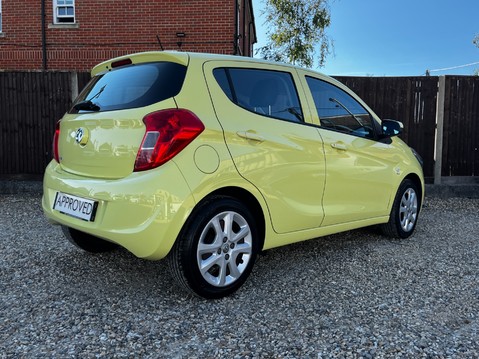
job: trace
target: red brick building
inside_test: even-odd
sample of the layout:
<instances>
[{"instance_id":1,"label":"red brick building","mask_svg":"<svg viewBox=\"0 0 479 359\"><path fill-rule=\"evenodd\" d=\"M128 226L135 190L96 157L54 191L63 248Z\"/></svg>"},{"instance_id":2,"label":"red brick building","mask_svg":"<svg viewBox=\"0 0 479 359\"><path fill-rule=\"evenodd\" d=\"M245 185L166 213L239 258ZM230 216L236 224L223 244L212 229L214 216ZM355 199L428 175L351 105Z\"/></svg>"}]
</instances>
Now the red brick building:
<instances>
[{"instance_id":1,"label":"red brick building","mask_svg":"<svg viewBox=\"0 0 479 359\"><path fill-rule=\"evenodd\" d=\"M110 58L134 52L156 50L172 50L205 52L251 56L256 38L254 19L251 0L95 0L0 0L0 70L89 70L93 65Z\"/></svg>"}]
</instances>

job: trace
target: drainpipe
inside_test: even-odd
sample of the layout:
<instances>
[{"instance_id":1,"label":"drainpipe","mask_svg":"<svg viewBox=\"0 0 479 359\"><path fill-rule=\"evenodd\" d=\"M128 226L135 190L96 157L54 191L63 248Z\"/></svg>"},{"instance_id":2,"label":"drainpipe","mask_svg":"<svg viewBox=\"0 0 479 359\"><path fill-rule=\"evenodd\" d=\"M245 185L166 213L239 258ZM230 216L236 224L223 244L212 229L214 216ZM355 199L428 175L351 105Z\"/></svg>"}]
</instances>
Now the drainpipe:
<instances>
[{"instance_id":1,"label":"drainpipe","mask_svg":"<svg viewBox=\"0 0 479 359\"><path fill-rule=\"evenodd\" d=\"M242 9L243 13L243 21L242 23L243 25L241 30L242 34L242 56L245 56L246 52L245 43L246 37L245 39L245 34L246 16L246 0L243 0L243 5Z\"/></svg>"},{"instance_id":2,"label":"drainpipe","mask_svg":"<svg viewBox=\"0 0 479 359\"><path fill-rule=\"evenodd\" d=\"M253 33L254 23L251 21L250 20L248 27L248 44L247 42L248 50L248 56L253 57L253 45L255 42L252 43L251 40L251 34Z\"/></svg>"},{"instance_id":3,"label":"drainpipe","mask_svg":"<svg viewBox=\"0 0 479 359\"><path fill-rule=\"evenodd\" d=\"M41 0L41 12L42 22L41 20L42 28L42 68L45 72L47 69L47 59L46 38L46 23L45 0Z\"/></svg>"},{"instance_id":4,"label":"drainpipe","mask_svg":"<svg viewBox=\"0 0 479 359\"><path fill-rule=\"evenodd\" d=\"M239 36L238 32L239 22L238 10L239 10L238 0L234 0L235 4L234 10L235 12L235 21L234 40L234 55L238 55L238 40Z\"/></svg>"}]
</instances>

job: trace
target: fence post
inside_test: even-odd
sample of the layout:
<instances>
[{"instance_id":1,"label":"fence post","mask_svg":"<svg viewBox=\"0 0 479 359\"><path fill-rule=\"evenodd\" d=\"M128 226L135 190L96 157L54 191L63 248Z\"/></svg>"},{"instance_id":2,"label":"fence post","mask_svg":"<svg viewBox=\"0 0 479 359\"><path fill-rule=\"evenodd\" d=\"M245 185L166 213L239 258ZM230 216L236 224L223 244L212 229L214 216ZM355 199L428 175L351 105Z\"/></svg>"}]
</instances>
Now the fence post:
<instances>
[{"instance_id":1,"label":"fence post","mask_svg":"<svg viewBox=\"0 0 479 359\"><path fill-rule=\"evenodd\" d=\"M76 72L72 72L71 75L71 100L72 102L75 100L78 95L79 91L78 86L78 73Z\"/></svg>"},{"instance_id":2,"label":"fence post","mask_svg":"<svg viewBox=\"0 0 479 359\"><path fill-rule=\"evenodd\" d=\"M445 104L445 89L446 79L444 75L439 76L438 87L437 106L436 113L436 123L435 146L435 152L434 156L435 160L434 167L434 184L441 184L442 168L443 137L444 116Z\"/></svg>"}]
</instances>

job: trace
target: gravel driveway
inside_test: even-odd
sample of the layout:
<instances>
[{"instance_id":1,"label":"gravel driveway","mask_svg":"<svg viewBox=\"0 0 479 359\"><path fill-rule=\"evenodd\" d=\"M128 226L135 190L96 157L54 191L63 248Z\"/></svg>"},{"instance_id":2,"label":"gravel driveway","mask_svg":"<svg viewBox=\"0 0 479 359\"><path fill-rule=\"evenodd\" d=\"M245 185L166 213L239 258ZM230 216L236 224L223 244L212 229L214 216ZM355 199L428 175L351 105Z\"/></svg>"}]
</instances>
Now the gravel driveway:
<instances>
[{"instance_id":1,"label":"gravel driveway","mask_svg":"<svg viewBox=\"0 0 479 359\"><path fill-rule=\"evenodd\" d=\"M427 199L415 236L407 240L390 240L369 230L358 230L272 250L260 257L247 283L232 297L215 301L208 301L186 295L172 281L165 262L151 262L138 259L122 250L107 254L91 255L78 250L64 239L59 228L48 224L42 215L39 195L0 195L0 358L121 358L125 357L168 358L316 358L339 357L471 358L479 356L479 214L479 199Z\"/></svg>"}]
</instances>

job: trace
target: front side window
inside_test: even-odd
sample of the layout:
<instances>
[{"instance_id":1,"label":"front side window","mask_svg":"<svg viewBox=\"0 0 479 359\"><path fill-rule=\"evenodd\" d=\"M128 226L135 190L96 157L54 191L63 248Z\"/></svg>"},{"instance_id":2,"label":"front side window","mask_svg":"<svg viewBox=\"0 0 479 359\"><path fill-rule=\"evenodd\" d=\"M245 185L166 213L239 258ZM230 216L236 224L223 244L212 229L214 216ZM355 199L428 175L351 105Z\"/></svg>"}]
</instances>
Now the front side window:
<instances>
[{"instance_id":1,"label":"front side window","mask_svg":"<svg viewBox=\"0 0 479 359\"><path fill-rule=\"evenodd\" d=\"M346 92L330 83L314 78L306 77L308 85L314 100L321 126L328 129L348 134L366 138L374 138L374 125L372 117L362 105Z\"/></svg>"},{"instance_id":2,"label":"front side window","mask_svg":"<svg viewBox=\"0 0 479 359\"><path fill-rule=\"evenodd\" d=\"M53 0L54 14L54 23L56 24L71 23L75 23L75 0Z\"/></svg>"},{"instance_id":3,"label":"front side window","mask_svg":"<svg viewBox=\"0 0 479 359\"><path fill-rule=\"evenodd\" d=\"M2 0L0 0L0 34L2 31Z\"/></svg>"},{"instance_id":4,"label":"front side window","mask_svg":"<svg viewBox=\"0 0 479 359\"><path fill-rule=\"evenodd\" d=\"M213 71L216 80L230 100L239 106L245 109L263 116L271 117L294 122L303 122L303 116L297 92L291 74L284 72L255 69L231 68L218 68Z\"/></svg>"},{"instance_id":5,"label":"front side window","mask_svg":"<svg viewBox=\"0 0 479 359\"><path fill-rule=\"evenodd\" d=\"M167 99L177 95L180 91L184 81L186 73L186 66L175 63L167 62L153 62L121 67L112 71L93 77L75 101L69 113L77 113L83 111L92 111L96 112L129 109L147 106Z\"/></svg>"}]
</instances>

